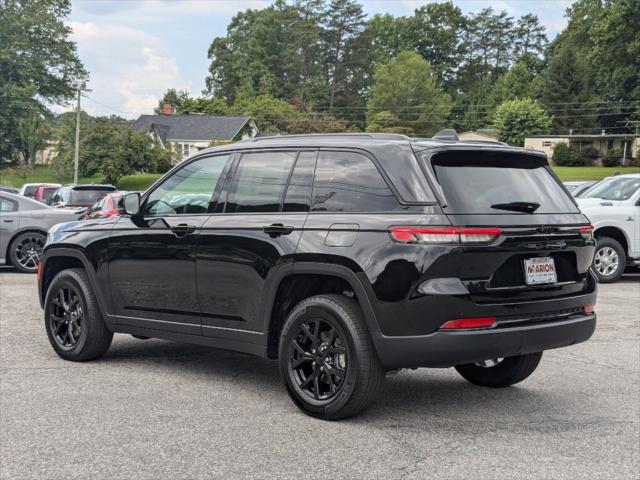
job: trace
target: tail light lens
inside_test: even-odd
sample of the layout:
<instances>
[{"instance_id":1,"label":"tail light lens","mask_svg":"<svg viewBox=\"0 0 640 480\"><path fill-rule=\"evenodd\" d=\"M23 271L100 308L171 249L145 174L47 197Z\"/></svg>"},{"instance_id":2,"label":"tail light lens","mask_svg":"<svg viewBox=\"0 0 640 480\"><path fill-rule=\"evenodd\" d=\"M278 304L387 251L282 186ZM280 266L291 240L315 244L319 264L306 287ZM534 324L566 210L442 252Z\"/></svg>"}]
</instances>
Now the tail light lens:
<instances>
[{"instance_id":1,"label":"tail light lens","mask_svg":"<svg viewBox=\"0 0 640 480\"><path fill-rule=\"evenodd\" d=\"M440 329L443 330L470 329L490 328L494 326L496 319L495 317L480 317L476 318L468 318L452 320L448 321L441 326Z\"/></svg>"},{"instance_id":2,"label":"tail light lens","mask_svg":"<svg viewBox=\"0 0 640 480\"><path fill-rule=\"evenodd\" d=\"M36 278L38 282L41 280L42 270L42 263L38 262L36 276Z\"/></svg>"},{"instance_id":3,"label":"tail light lens","mask_svg":"<svg viewBox=\"0 0 640 480\"><path fill-rule=\"evenodd\" d=\"M579 227L579 230L582 237L586 240L592 240L593 238L593 226L589 225L587 226L583 226Z\"/></svg>"},{"instance_id":4,"label":"tail light lens","mask_svg":"<svg viewBox=\"0 0 640 480\"><path fill-rule=\"evenodd\" d=\"M590 314L594 313L595 310L594 305L588 305L584 306L584 313L586 314Z\"/></svg>"},{"instance_id":5,"label":"tail light lens","mask_svg":"<svg viewBox=\"0 0 640 480\"><path fill-rule=\"evenodd\" d=\"M493 241L504 231L500 228L472 227L423 227L401 226L389 227L389 233L392 239L401 243L489 243Z\"/></svg>"},{"instance_id":6,"label":"tail light lens","mask_svg":"<svg viewBox=\"0 0 640 480\"><path fill-rule=\"evenodd\" d=\"M106 217L111 217L120 215L120 211L117 209L108 209L110 210L105 210L103 211L103 215Z\"/></svg>"}]
</instances>

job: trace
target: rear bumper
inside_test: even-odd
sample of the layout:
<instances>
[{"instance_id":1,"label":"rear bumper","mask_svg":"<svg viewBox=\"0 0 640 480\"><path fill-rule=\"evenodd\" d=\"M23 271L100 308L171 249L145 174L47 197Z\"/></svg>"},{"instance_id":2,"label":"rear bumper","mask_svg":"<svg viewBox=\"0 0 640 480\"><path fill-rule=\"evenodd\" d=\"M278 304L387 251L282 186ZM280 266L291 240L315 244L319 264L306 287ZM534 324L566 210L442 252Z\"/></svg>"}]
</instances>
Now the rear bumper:
<instances>
[{"instance_id":1,"label":"rear bumper","mask_svg":"<svg viewBox=\"0 0 640 480\"><path fill-rule=\"evenodd\" d=\"M449 367L461 364L472 363L488 359L508 357L572 345L588 340L595 330L596 322L595 313L556 321L546 321L536 324L484 330L448 331L438 331L429 335L393 337L386 336L380 332L372 333L373 342L383 366L389 369L419 367Z\"/></svg>"}]
</instances>

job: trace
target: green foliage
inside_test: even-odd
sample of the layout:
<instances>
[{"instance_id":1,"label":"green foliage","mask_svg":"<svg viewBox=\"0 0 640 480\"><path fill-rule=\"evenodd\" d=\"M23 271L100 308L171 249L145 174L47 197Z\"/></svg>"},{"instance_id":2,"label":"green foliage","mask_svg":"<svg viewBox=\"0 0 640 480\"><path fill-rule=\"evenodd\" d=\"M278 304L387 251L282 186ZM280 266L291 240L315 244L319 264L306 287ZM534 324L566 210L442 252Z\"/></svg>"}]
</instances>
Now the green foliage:
<instances>
[{"instance_id":1,"label":"green foliage","mask_svg":"<svg viewBox=\"0 0 640 480\"><path fill-rule=\"evenodd\" d=\"M600 157L600 151L593 147L589 146L590 147L585 147L580 150L579 153L581 160L581 165L593 165Z\"/></svg>"},{"instance_id":2,"label":"green foliage","mask_svg":"<svg viewBox=\"0 0 640 480\"><path fill-rule=\"evenodd\" d=\"M18 118L16 124L17 128L16 131L18 136L17 141L18 148L21 154L20 157L23 166L34 166L37 152L44 148L51 132L51 128L48 117L44 114L37 111L33 111L26 115Z\"/></svg>"},{"instance_id":3,"label":"green foliage","mask_svg":"<svg viewBox=\"0 0 640 480\"><path fill-rule=\"evenodd\" d=\"M47 111L45 104L63 103L73 96L71 81L86 74L77 55L75 45L69 38L72 29L64 22L71 9L69 0L1 0L0 5L0 106L0 158L16 162L21 154L23 159L34 154L28 150L35 144L31 141L25 142L25 130L40 130L32 122Z\"/></svg>"},{"instance_id":4,"label":"green foliage","mask_svg":"<svg viewBox=\"0 0 640 480\"><path fill-rule=\"evenodd\" d=\"M602 160L602 165L605 167L613 167L620 166L623 158L623 151L620 149L613 149L608 151Z\"/></svg>"},{"instance_id":5,"label":"green foliage","mask_svg":"<svg viewBox=\"0 0 640 480\"><path fill-rule=\"evenodd\" d=\"M100 176L104 182L115 184L123 177L139 172L163 172L168 170L172 164L173 156L172 152L163 149L153 141L151 137L144 133L134 131L126 124L103 117L90 119L81 129L79 172L80 176L89 177ZM68 141L67 118L60 119L58 127L60 134L59 140L58 153L52 162L52 168L56 176L60 180L71 177L73 173L74 157L74 140Z\"/></svg>"},{"instance_id":6,"label":"green foliage","mask_svg":"<svg viewBox=\"0 0 640 480\"><path fill-rule=\"evenodd\" d=\"M506 101L497 108L494 117L494 127L497 132L499 140L515 146L524 146L524 137L528 135L538 135L547 134L551 131L552 120L549 116L539 104L533 100L527 98Z\"/></svg>"},{"instance_id":7,"label":"green foliage","mask_svg":"<svg viewBox=\"0 0 640 480\"><path fill-rule=\"evenodd\" d=\"M260 131L271 133L287 132L290 124L296 119L299 114L295 107L285 101L277 99L269 95L259 95L255 97L250 97L246 95L240 95L228 110L231 115L242 115L249 116L254 120Z\"/></svg>"},{"instance_id":8,"label":"green foliage","mask_svg":"<svg viewBox=\"0 0 640 480\"><path fill-rule=\"evenodd\" d=\"M415 131L418 136L429 136L446 126L451 107L451 101L449 96L438 89L429 64L419 55L413 52L401 52L396 58L387 64L379 66L375 72L367 109L370 122L375 122L374 115L380 112L388 112L398 118L397 127L407 127Z\"/></svg>"},{"instance_id":9,"label":"green foliage","mask_svg":"<svg viewBox=\"0 0 640 480\"><path fill-rule=\"evenodd\" d=\"M555 165L560 166L576 166L583 165L583 161L575 147L571 146L565 142L561 142L555 145L552 159Z\"/></svg>"},{"instance_id":10,"label":"green foliage","mask_svg":"<svg viewBox=\"0 0 640 480\"><path fill-rule=\"evenodd\" d=\"M400 119L393 113L388 111L382 111L372 115L367 127L366 131L376 133L399 133L411 136L415 136L415 130L411 127L401 125Z\"/></svg>"}]
</instances>

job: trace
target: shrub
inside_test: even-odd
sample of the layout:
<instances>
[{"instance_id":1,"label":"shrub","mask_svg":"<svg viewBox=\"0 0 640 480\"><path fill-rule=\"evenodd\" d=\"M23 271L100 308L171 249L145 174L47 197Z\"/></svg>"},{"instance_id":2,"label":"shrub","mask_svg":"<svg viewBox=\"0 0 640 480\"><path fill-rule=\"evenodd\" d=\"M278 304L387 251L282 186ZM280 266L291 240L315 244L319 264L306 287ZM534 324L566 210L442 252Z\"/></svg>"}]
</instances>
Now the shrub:
<instances>
[{"instance_id":1,"label":"shrub","mask_svg":"<svg viewBox=\"0 0 640 480\"><path fill-rule=\"evenodd\" d=\"M608 151L604 158L602 160L602 165L606 167L612 167L619 166L623 157L623 151L620 149L613 149Z\"/></svg>"},{"instance_id":2,"label":"shrub","mask_svg":"<svg viewBox=\"0 0 640 480\"><path fill-rule=\"evenodd\" d=\"M596 148L592 147L586 147L579 151L583 166L584 165L594 165L600 156L600 152Z\"/></svg>"},{"instance_id":3,"label":"shrub","mask_svg":"<svg viewBox=\"0 0 640 480\"><path fill-rule=\"evenodd\" d=\"M553 156L553 162L558 166L575 166L584 165L583 160L580 156L578 151L572 146L564 142L562 142L555 145Z\"/></svg>"}]
</instances>

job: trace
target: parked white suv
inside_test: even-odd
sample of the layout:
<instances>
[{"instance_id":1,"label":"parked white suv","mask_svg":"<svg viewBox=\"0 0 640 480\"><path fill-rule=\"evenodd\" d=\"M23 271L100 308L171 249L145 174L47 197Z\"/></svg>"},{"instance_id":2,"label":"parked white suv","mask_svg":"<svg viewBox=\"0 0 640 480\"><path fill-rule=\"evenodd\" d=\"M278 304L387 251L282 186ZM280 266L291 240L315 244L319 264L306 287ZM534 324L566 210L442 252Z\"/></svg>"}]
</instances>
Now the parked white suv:
<instances>
[{"instance_id":1,"label":"parked white suv","mask_svg":"<svg viewBox=\"0 0 640 480\"><path fill-rule=\"evenodd\" d=\"M581 210L590 220L594 228L594 234L597 239L597 246L593 261L593 268L601 282L613 282L620 278L626 266L631 265L640 265L640 174L627 174L609 177L596 184L576 199Z\"/></svg>"}]
</instances>

